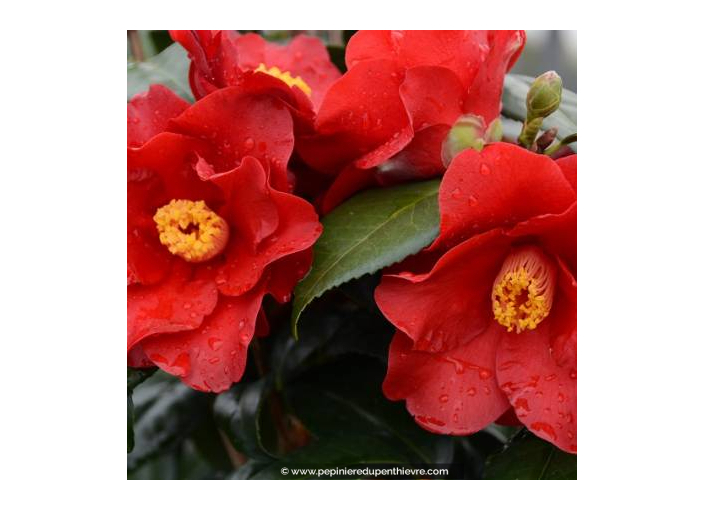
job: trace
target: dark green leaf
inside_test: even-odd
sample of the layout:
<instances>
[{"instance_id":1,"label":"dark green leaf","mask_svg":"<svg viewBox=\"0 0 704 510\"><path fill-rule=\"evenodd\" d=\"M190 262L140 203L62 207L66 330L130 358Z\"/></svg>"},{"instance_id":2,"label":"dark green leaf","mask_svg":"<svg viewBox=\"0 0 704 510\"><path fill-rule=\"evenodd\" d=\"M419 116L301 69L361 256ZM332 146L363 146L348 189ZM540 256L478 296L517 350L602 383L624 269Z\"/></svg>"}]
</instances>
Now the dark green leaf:
<instances>
[{"instance_id":1,"label":"dark green leaf","mask_svg":"<svg viewBox=\"0 0 704 510\"><path fill-rule=\"evenodd\" d=\"M159 83L164 85L188 101L193 101L188 80L188 72L190 61L185 50L179 44L172 44L162 52L142 62L131 62L127 64L127 100L138 93L148 90L150 85Z\"/></svg>"},{"instance_id":2,"label":"dark green leaf","mask_svg":"<svg viewBox=\"0 0 704 510\"><path fill-rule=\"evenodd\" d=\"M485 473L485 478L490 479L577 479L577 456L565 452L523 429L509 442L504 451L490 457L487 462Z\"/></svg>"},{"instance_id":3,"label":"dark green leaf","mask_svg":"<svg viewBox=\"0 0 704 510\"><path fill-rule=\"evenodd\" d=\"M195 430L208 410L208 395L191 389L176 380L163 388L157 399L142 412L137 414L134 427L134 448L128 456L128 470L134 470L151 458L176 447ZM142 385L136 389L134 399L137 408L137 393L142 389Z\"/></svg>"},{"instance_id":4,"label":"dark green leaf","mask_svg":"<svg viewBox=\"0 0 704 510\"><path fill-rule=\"evenodd\" d=\"M128 367L127 370L127 453L131 452L134 446L134 406L132 396L134 388L150 376L156 371L157 368L141 370L133 369Z\"/></svg>"},{"instance_id":5,"label":"dark green leaf","mask_svg":"<svg viewBox=\"0 0 704 510\"><path fill-rule=\"evenodd\" d=\"M375 360L358 356L349 356L334 363L309 371L297 382L287 387L286 396L295 413L308 429L318 438L346 437L358 434L384 437L389 448L394 448L416 463L432 464L450 462L452 445L449 437L429 433L418 426L407 412L402 402L391 402L382 395L381 386L386 370L384 365Z\"/></svg>"},{"instance_id":6,"label":"dark green leaf","mask_svg":"<svg viewBox=\"0 0 704 510\"><path fill-rule=\"evenodd\" d=\"M303 310L317 297L326 291L343 283L378 270L400 261L430 244L437 235L439 227L438 195L439 179L366 191L355 196L337 208L322 220L324 231L314 247L315 258L311 271L296 287L292 313L292 331L297 338L297 323Z\"/></svg>"},{"instance_id":7,"label":"dark green leaf","mask_svg":"<svg viewBox=\"0 0 704 510\"><path fill-rule=\"evenodd\" d=\"M236 449L251 458L268 460L273 457L265 443L261 418L262 408L271 389L270 379L262 378L250 384L238 384L226 392L219 395L215 400L214 409L215 418L218 425L228 437Z\"/></svg>"},{"instance_id":8,"label":"dark green leaf","mask_svg":"<svg viewBox=\"0 0 704 510\"><path fill-rule=\"evenodd\" d=\"M535 78L530 76L509 74L505 77L502 101L502 114L509 118L521 121L525 120L526 112L526 96L532 83ZM577 132L577 94L564 88L562 94L562 99L559 109L544 120L542 128L544 130L554 127L558 128L557 138L560 139ZM577 151L577 142L570 145L573 151Z\"/></svg>"}]
</instances>

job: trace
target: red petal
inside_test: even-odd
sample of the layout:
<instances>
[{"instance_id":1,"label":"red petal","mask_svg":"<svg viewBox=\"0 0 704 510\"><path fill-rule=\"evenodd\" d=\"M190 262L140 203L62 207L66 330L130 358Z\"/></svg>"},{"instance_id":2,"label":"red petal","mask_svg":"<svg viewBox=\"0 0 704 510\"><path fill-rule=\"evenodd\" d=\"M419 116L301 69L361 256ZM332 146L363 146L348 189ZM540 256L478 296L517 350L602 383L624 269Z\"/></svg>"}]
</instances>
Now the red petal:
<instances>
[{"instance_id":1,"label":"red petal","mask_svg":"<svg viewBox=\"0 0 704 510\"><path fill-rule=\"evenodd\" d=\"M155 135L165 131L168 120L179 115L188 108L189 103L182 99L169 89L161 85L151 85L149 91L134 96L127 104L127 147L138 147L142 145Z\"/></svg>"},{"instance_id":2,"label":"red petal","mask_svg":"<svg viewBox=\"0 0 704 510\"><path fill-rule=\"evenodd\" d=\"M127 344L128 350L145 337L159 333L167 333L194 329L199 327L204 317L212 312L218 299L215 283L208 279L199 279L194 276L193 266L174 258L171 273L159 284L146 286L135 284L127 287Z\"/></svg>"},{"instance_id":3,"label":"red petal","mask_svg":"<svg viewBox=\"0 0 704 510\"><path fill-rule=\"evenodd\" d=\"M443 354L430 353L413 350L413 341L401 332L396 333L390 347L388 372L383 387L384 395L391 400L405 399L407 408L419 425L434 433L461 435L473 433L490 424L509 408L508 402L498 386L493 371L497 345L497 328L492 327L469 342Z\"/></svg>"},{"instance_id":4,"label":"red petal","mask_svg":"<svg viewBox=\"0 0 704 510\"><path fill-rule=\"evenodd\" d=\"M497 377L500 385L508 397L518 417L532 432L570 453L576 453L577 390L576 353L576 284L567 270L560 265L559 288L549 317L534 330L518 334L504 333L497 354Z\"/></svg>"},{"instance_id":5,"label":"red petal","mask_svg":"<svg viewBox=\"0 0 704 510\"><path fill-rule=\"evenodd\" d=\"M536 216L518 224L507 233L511 237L526 237L530 236L536 238L546 251L564 260L575 274L577 269L577 205L574 201L567 210L561 213Z\"/></svg>"},{"instance_id":6,"label":"red petal","mask_svg":"<svg viewBox=\"0 0 704 510\"><path fill-rule=\"evenodd\" d=\"M130 283L141 283L146 285L155 284L169 273L172 255L168 251L159 241L154 222L152 218L156 209L167 201L163 185L156 173L146 170L128 170L127 195L127 266L130 276Z\"/></svg>"},{"instance_id":7,"label":"red petal","mask_svg":"<svg viewBox=\"0 0 704 510\"><path fill-rule=\"evenodd\" d=\"M510 31L501 30L487 32L489 50L468 92L464 105L464 112L483 117L487 125L493 120L498 117L501 109L501 99L503 91L504 76L512 66L518 58L525 44L526 37L524 31Z\"/></svg>"},{"instance_id":8,"label":"red petal","mask_svg":"<svg viewBox=\"0 0 704 510\"><path fill-rule=\"evenodd\" d=\"M187 51L192 62L189 71L189 79L195 98L200 99L218 88L225 87L236 83L241 75L237 64L238 56L234 43L239 35L235 31L191 30L171 30L170 34L173 40L181 44Z\"/></svg>"},{"instance_id":9,"label":"red petal","mask_svg":"<svg viewBox=\"0 0 704 510\"><path fill-rule=\"evenodd\" d=\"M227 198L226 205L220 210L220 214L233 226L238 237L237 243L245 242L249 246L255 247L265 238L272 234L279 225L279 213L275 204L270 195L266 172L258 160L247 156L242 161L241 165L237 168L228 172L214 175L211 180L221 188Z\"/></svg>"},{"instance_id":10,"label":"red petal","mask_svg":"<svg viewBox=\"0 0 704 510\"><path fill-rule=\"evenodd\" d=\"M416 30L396 31L386 30L384 31L358 31L350 40L346 49L346 57L347 67L351 69L370 59L392 59L400 66L407 69L416 66L438 66L447 68L457 76L466 89L470 86L484 58L486 52L487 31Z\"/></svg>"},{"instance_id":11,"label":"red petal","mask_svg":"<svg viewBox=\"0 0 704 510\"><path fill-rule=\"evenodd\" d=\"M329 55L322 41L316 37L301 35L294 37L289 44L284 45L268 42L257 34L247 34L238 38L235 44L238 51L240 67L244 70L255 70L262 62L267 68L278 67L282 72L289 71L293 77L300 76L311 89L312 93L311 98L314 105L319 106L326 92L333 82L340 77L340 72L330 60Z\"/></svg>"},{"instance_id":12,"label":"red petal","mask_svg":"<svg viewBox=\"0 0 704 510\"><path fill-rule=\"evenodd\" d=\"M313 137L301 137L298 149L304 160L315 169L329 173L335 173L348 164L358 159L357 166L369 168L387 159L406 145L412 136L409 116L399 94L399 87L403 79L403 73L391 61L377 60L364 63L354 67L333 84L328 91L319 110L316 126L317 135Z\"/></svg>"},{"instance_id":13,"label":"red petal","mask_svg":"<svg viewBox=\"0 0 704 510\"><path fill-rule=\"evenodd\" d=\"M221 297L213 312L203 322L201 327L195 330L172 334L154 336L144 340L142 344L145 352L153 362L163 370L181 378L183 382L200 391L222 392L241 379L246 363L248 345L253 337L257 316L262 302L264 283L248 293L238 297Z\"/></svg>"},{"instance_id":14,"label":"red petal","mask_svg":"<svg viewBox=\"0 0 704 510\"><path fill-rule=\"evenodd\" d=\"M573 154L568 156L557 159L556 162L563 172L565 177L571 185L576 193L577 189L577 155Z\"/></svg>"},{"instance_id":15,"label":"red petal","mask_svg":"<svg viewBox=\"0 0 704 510\"><path fill-rule=\"evenodd\" d=\"M415 132L413 140L400 152L378 167L377 174L377 179L381 184L386 185L413 180L427 179L442 174L445 170L441 155L443 142L450 128L448 125L438 124Z\"/></svg>"},{"instance_id":16,"label":"red petal","mask_svg":"<svg viewBox=\"0 0 704 510\"><path fill-rule=\"evenodd\" d=\"M307 249L282 258L271 264L270 268L267 292L273 296L279 303L285 303L289 301L294 287L308 272L312 264L313 256L313 251L311 247Z\"/></svg>"},{"instance_id":17,"label":"red petal","mask_svg":"<svg viewBox=\"0 0 704 510\"><path fill-rule=\"evenodd\" d=\"M222 212L234 229L228 249L226 262L219 270L216 278L220 291L227 295L237 296L251 289L261 277L266 267L273 262L286 256L310 248L322 231L316 212L310 203L296 196L275 190L263 181L266 172L254 158L245 158L241 167L232 172L232 188L228 205ZM255 234L256 239L262 239L258 244L237 239L238 232L256 225L260 210L267 210L261 214L266 216L273 205L278 216L278 223L275 230L271 231L272 222L262 222L259 228L269 233L267 236ZM245 203L257 209L240 210L236 204Z\"/></svg>"},{"instance_id":18,"label":"red petal","mask_svg":"<svg viewBox=\"0 0 704 510\"><path fill-rule=\"evenodd\" d=\"M414 129L418 130L436 124L445 124L451 127L462 113L462 104L465 94L465 90L456 75L450 70L442 67L426 66L419 66L408 70L400 89L400 95L412 119Z\"/></svg>"},{"instance_id":19,"label":"red petal","mask_svg":"<svg viewBox=\"0 0 704 510\"><path fill-rule=\"evenodd\" d=\"M576 194L564 177L562 171L552 159L506 143L496 143L488 146L480 152L469 149L455 157L445 174L441 184L439 197L441 216L440 234L430 249L442 245L450 245L460 239L500 226L509 226L537 215L564 212L576 199Z\"/></svg>"},{"instance_id":20,"label":"red petal","mask_svg":"<svg viewBox=\"0 0 704 510\"><path fill-rule=\"evenodd\" d=\"M205 200L211 208L216 207L221 200L221 193L214 184L203 181L194 169L199 155L210 156L210 147L202 141L191 137L170 133L161 133L151 139L140 148L128 149L128 168L130 172L152 172L157 174L162 180L164 187L164 204L173 198L195 200Z\"/></svg>"},{"instance_id":21,"label":"red petal","mask_svg":"<svg viewBox=\"0 0 704 510\"><path fill-rule=\"evenodd\" d=\"M246 95L240 87L230 87L213 92L193 105L181 115L170 122L170 130L195 137L208 142L211 148L210 154L205 158L219 172L225 172L240 165L244 156L253 156L272 169L271 181L277 189L289 189L286 167L294 145L292 117L290 112L279 99L267 94ZM254 80L258 83L264 81L270 84L281 80L258 77Z\"/></svg>"},{"instance_id":22,"label":"red petal","mask_svg":"<svg viewBox=\"0 0 704 510\"><path fill-rule=\"evenodd\" d=\"M385 275L375 292L375 299L382 313L400 330L407 334L414 342L414 349L432 352L448 351L466 344L486 329L493 320L491 309L491 289L496 275L501 266L508 248L508 241L497 229L467 240L445 253L429 273L416 276L412 274Z\"/></svg>"},{"instance_id":23,"label":"red petal","mask_svg":"<svg viewBox=\"0 0 704 510\"><path fill-rule=\"evenodd\" d=\"M320 205L322 215L327 214L345 200L361 190L373 186L376 182L375 174L376 170L372 168L364 169L349 165L339 173L324 195Z\"/></svg>"}]
</instances>

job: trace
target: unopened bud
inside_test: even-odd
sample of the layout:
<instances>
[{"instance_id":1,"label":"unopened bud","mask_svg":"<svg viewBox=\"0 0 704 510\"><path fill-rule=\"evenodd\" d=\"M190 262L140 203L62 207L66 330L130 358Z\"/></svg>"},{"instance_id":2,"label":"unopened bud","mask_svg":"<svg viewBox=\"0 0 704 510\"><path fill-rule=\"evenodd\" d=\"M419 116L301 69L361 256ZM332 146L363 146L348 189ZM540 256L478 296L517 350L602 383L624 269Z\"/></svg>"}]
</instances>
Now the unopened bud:
<instances>
[{"instance_id":1,"label":"unopened bud","mask_svg":"<svg viewBox=\"0 0 704 510\"><path fill-rule=\"evenodd\" d=\"M526 100L527 112L527 121L537 118L544 118L555 112L559 107L561 101L562 85L561 77L555 71L548 71L535 79L528 92Z\"/></svg>"},{"instance_id":2,"label":"unopened bud","mask_svg":"<svg viewBox=\"0 0 704 510\"><path fill-rule=\"evenodd\" d=\"M460 117L455 123L448 133L443 143L442 150L442 157L444 165L447 167L457 154L467 149L482 150L486 142L485 138L486 126L482 117L469 114ZM491 126L497 129L493 122Z\"/></svg>"}]
</instances>

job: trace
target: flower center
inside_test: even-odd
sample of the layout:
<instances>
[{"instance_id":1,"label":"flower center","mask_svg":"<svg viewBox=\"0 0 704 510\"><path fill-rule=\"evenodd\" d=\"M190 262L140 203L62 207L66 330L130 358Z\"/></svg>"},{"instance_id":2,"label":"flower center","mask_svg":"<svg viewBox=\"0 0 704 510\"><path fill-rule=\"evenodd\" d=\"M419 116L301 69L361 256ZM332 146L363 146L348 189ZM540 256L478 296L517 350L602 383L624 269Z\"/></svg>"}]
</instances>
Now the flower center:
<instances>
[{"instance_id":1,"label":"flower center","mask_svg":"<svg viewBox=\"0 0 704 510\"><path fill-rule=\"evenodd\" d=\"M187 261L196 263L208 260L222 252L228 240L229 234L229 228L225 220L208 208L204 201L179 200L173 199L170 203L159 208L153 218L158 229L160 242L173 254Z\"/></svg>"},{"instance_id":2,"label":"flower center","mask_svg":"<svg viewBox=\"0 0 704 510\"><path fill-rule=\"evenodd\" d=\"M299 76L292 77L289 71L282 72L279 68L275 66L270 68L267 68L264 63L260 63L254 72L262 72L279 79L284 82L290 87L296 86L308 96L311 97L311 87Z\"/></svg>"},{"instance_id":3,"label":"flower center","mask_svg":"<svg viewBox=\"0 0 704 510\"><path fill-rule=\"evenodd\" d=\"M537 247L529 246L520 248L508 255L494 282L492 293L492 306L495 319L510 332L515 329L517 334L527 329L531 330L536 328L538 324L548 316L552 305L555 285L555 268L553 262Z\"/></svg>"}]
</instances>

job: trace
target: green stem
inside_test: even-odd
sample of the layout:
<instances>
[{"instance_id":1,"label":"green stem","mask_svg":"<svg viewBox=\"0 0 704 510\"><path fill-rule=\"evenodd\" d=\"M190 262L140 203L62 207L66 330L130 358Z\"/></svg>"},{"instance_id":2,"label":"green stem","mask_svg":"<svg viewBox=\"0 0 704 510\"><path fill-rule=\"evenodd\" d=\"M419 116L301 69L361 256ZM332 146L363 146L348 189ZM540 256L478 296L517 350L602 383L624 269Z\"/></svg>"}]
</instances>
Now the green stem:
<instances>
[{"instance_id":1,"label":"green stem","mask_svg":"<svg viewBox=\"0 0 704 510\"><path fill-rule=\"evenodd\" d=\"M563 147L568 145L577 141L577 133L574 133L562 139L562 140L548 148L544 152L544 154L549 156L553 154Z\"/></svg>"},{"instance_id":2,"label":"green stem","mask_svg":"<svg viewBox=\"0 0 704 510\"><path fill-rule=\"evenodd\" d=\"M543 117L539 117L529 120L527 118L523 125L523 127L518 139L519 144L528 149L531 150L544 119Z\"/></svg>"}]
</instances>

